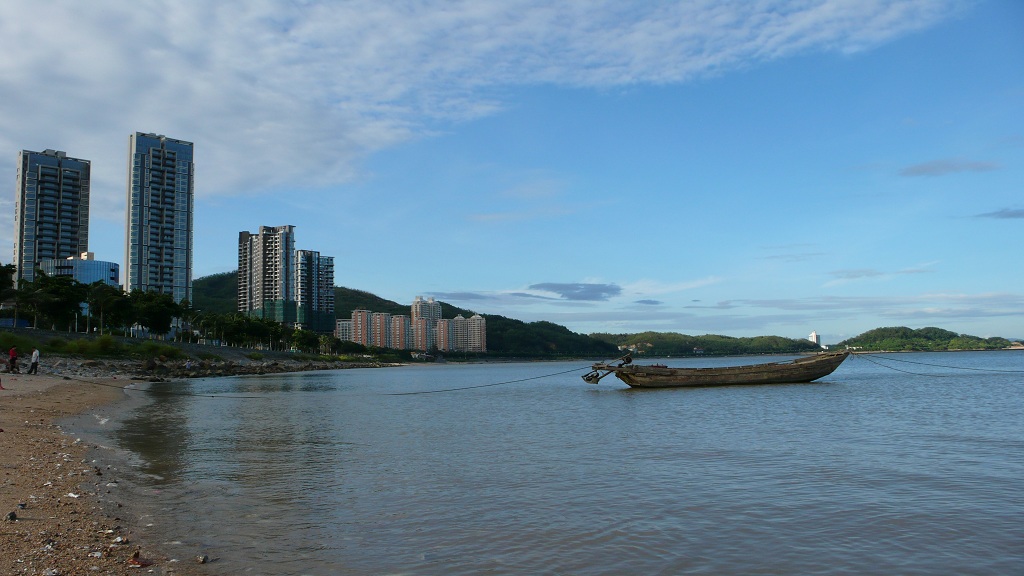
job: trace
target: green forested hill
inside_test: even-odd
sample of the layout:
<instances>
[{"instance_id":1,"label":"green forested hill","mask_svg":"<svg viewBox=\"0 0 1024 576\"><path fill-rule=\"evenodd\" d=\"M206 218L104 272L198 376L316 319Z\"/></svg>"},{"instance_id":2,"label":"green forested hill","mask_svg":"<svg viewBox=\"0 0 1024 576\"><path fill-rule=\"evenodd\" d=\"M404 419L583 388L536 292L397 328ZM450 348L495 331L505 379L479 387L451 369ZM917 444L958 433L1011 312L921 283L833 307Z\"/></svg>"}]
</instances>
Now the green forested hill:
<instances>
[{"instance_id":1,"label":"green forested hill","mask_svg":"<svg viewBox=\"0 0 1024 576\"><path fill-rule=\"evenodd\" d=\"M209 313L220 314L228 314L237 311L237 272L227 272L199 278L193 281L193 297L192 308Z\"/></svg>"},{"instance_id":2,"label":"green forested hill","mask_svg":"<svg viewBox=\"0 0 1024 576\"><path fill-rule=\"evenodd\" d=\"M353 310L360 309L386 313L394 315L411 315L411 303L403 305L380 297L369 292L343 287L335 287L335 310L337 318L350 318ZM445 318L455 317L452 315Z\"/></svg>"},{"instance_id":3,"label":"green forested hill","mask_svg":"<svg viewBox=\"0 0 1024 576\"><path fill-rule=\"evenodd\" d=\"M585 335L574 333L563 326L543 321L528 323L496 315L484 315L487 321L488 349L501 350L507 354L518 356L595 356L605 358L619 355L618 349L613 345Z\"/></svg>"},{"instance_id":4,"label":"green forested hill","mask_svg":"<svg viewBox=\"0 0 1024 576\"><path fill-rule=\"evenodd\" d=\"M928 327L915 330L905 327L887 327L871 330L860 335L840 342L838 346L848 346L874 351L931 351L999 349L1008 347L1013 343L1002 337L982 338L932 327Z\"/></svg>"}]
</instances>

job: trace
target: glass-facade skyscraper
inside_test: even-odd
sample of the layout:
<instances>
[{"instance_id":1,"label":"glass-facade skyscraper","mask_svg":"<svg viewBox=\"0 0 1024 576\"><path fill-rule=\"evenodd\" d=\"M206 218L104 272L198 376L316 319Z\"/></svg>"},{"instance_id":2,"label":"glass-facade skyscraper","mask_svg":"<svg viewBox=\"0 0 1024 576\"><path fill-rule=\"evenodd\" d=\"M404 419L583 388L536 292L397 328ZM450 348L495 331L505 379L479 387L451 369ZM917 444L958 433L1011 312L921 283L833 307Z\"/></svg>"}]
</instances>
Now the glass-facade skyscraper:
<instances>
[{"instance_id":1,"label":"glass-facade skyscraper","mask_svg":"<svg viewBox=\"0 0 1024 576\"><path fill-rule=\"evenodd\" d=\"M20 151L17 169L17 190L15 200L14 261L17 270L15 280L34 281L36 268L46 259L66 259L88 251L89 204L91 161L67 157L65 152L48 149L42 152Z\"/></svg>"},{"instance_id":2,"label":"glass-facade skyscraper","mask_svg":"<svg viewBox=\"0 0 1024 576\"><path fill-rule=\"evenodd\" d=\"M334 263L333 257L323 256L317 251L297 250L295 254L295 296L297 303L297 327L312 331L329 333L333 331L335 326Z\"/></svg>"},{"instance_id":3,"label":"glass-facade skyscraper","mask_svg":"<svg viewBox=\"0 0 1024 576\"><path fill-rule=\"evenodd\" d=\"M170 294L175 302L192 301L194 178L193 144L159 135L137 132L130 136L128 162L125 268L125 290L131 291L136 289Z\"/></svg>"},{"instance_id":4,"label":"glass-facade skyscraper","mask_svg":"<svg viewBox=\"0 0 1024 576\"><path fill-rule=\"evenodd\" d=\"M432 297L425 300L420 296L416 296L411 306L411 313L414 345L416 349L427 351L432 350L436 347L436 329L437 323L442 317L442 305Z\"/></svg>"}]
</instances>

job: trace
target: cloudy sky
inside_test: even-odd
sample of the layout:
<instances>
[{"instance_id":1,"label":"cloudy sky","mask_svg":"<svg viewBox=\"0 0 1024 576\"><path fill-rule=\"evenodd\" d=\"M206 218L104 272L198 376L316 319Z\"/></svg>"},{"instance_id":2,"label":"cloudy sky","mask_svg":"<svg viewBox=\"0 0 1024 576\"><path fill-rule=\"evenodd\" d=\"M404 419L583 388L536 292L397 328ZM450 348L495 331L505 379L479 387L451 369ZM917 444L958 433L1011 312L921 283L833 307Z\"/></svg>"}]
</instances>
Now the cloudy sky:
<instances>
[{"instance_id":1,"label":"cloudy sky","mask_svg":"<svg viewBox=\"0 0 1024 576\"><path fill-rule=\"evenodd\" d=\"M17 151L54 148L93 162L91 249L99 260L123 258L126 159L129 133L152 132L196 143L195 277L236 269L238 231L295 224L298 247L336 257L336 283L404 303L424 294L479 312L560 323L577 332L675 331L692 334L805 336L815 329L830 343L879 326L939 327L982 336L1024 336L1024 4L1013 0L526 1L407 1L5 1L0 5L0 178L11 190L0 203L0 260L10 262Z\"/></svg>"}]
</instances>

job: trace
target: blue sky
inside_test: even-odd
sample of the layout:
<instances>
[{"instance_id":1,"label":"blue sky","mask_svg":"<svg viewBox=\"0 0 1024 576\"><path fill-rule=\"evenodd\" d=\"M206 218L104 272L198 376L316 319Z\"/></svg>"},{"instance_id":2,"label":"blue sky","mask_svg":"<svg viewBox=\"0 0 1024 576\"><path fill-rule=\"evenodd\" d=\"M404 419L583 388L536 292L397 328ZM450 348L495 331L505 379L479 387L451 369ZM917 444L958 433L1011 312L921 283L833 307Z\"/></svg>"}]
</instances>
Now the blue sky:
<instances>
[{"instance_id":1,"label":"blue sky","mask_svg":"<svg viewBox=\"0 0 1024 576\"><path fill-rule=\"evenodd\" d=\"M196 143L195 277L235 269L238 231L295 224L298 247L336 257L336 283L404 303L422 294L485 314L556 322L578 332L674 331L691 334L807 336L814 329L829 343L881 326L938 327L983 336L1024 337L1024 33L1024 3L1011 0L588 2L487 1L97 2L6 1L0 5L0 175L12 188L0 207L0 245L11 246L16 152L54 148L93 162L91 249L99 260L122 260L127 136L138 129Z\"/></svg>"}]
</instances>

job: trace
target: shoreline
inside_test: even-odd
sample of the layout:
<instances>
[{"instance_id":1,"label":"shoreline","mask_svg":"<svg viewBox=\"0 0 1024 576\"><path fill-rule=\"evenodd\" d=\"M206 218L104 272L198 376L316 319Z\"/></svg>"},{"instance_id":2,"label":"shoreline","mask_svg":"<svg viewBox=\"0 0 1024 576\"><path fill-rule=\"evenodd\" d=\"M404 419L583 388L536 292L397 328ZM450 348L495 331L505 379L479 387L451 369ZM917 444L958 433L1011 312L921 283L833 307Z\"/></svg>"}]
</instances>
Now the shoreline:
<instances>
[{"instance_id":1,"label":"shoreline","mask_svg":"<svg viewBox=\"0 0 1024 576\"><path fill-rule=\"evenodd\" d=\"M0 373L0 492L0 573L63 576L91 573L118 575L154 574L194 576L217 574L217 568L206 562L204 551L181 548L179 542L169 541L143 503L143 496L119 470L123 463L107 464L109 448L80 439L64 428L67 423L130 400L125 388L137 383L179 381L198 378L392 366L379 363L345 363L284 359L255 360L238 356L223 360L175 360L87 359L62 355L46 355L37 375Z\"/></svg>"},{"instance_id":2,"label":"shoreline","mask_svg":"<svg viewBox=\"0 0 1024 576\"><path fill-rule=\"evenodd\" d=\"M102 462L103 448L70 435L62 423L96 409L114 406L128 399L123 388L139 380L112 373L88 376L71 369L72 359L51 372L38 375L0 373L0 468L0 550L0 573L63 576L92 573L123 575L144 573L192 576L213 574L208 565L198 564L199 551L175 549L172 556L156 525L142 525L142 510L129 504L135 494L118 489L119 469Z\"/></svg>"}]
</instances>

